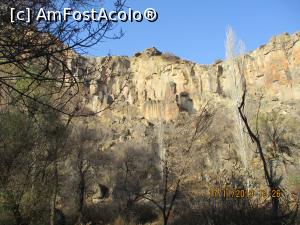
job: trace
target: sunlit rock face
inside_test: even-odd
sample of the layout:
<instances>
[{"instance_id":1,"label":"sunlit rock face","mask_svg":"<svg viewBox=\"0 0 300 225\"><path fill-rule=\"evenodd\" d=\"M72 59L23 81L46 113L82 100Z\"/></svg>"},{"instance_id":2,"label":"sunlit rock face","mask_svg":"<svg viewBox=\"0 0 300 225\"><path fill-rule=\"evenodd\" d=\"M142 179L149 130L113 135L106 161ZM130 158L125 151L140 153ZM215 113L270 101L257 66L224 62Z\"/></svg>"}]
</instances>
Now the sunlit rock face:
<instances>
[{"instance_id":1,"label":"sunlit rock face","mask_svg":"<svg viewBox=\"0 0 300 225\"><path fill-rule=\"evenodd\" d=\"M265 94L269 96L276 96L280 100L285 100L292 99L296 100L300 98L300 85L299 87L300 79L300 33L296 33L291 36L287 34L280 35L272 38L268 44L254 51L246 58L245 65L245 74L247 81L252 87L253 90L258 89L264 89Z\"/></svg>"},{"instance_id":2,"label":"sunlit rock face","mask_svg":"<svg viewBox=\"0 0 300 225\"><path fill-rule=\"evenodd\" d=\"M115 130L121 131L124 126L124 132L120 140L124 142L133 138L140 140L147 137L149 130L153 124L156 130L161 121L175 123L182 112L188 115L199 112L207 102L211 102L217 110L212 130L216 132L219 138L219 146L215 153L214 157L205 156L212 166L205 169L206 175L212 170L212 174L219 173L229 166L225 163L224 158L237 158L245 170L249 168L255 170L255 155L251 149L256 149L250 142L249 138L245 137L243 143L238 143L244 132L237 114L237 105L240 101L244 88L247 87L247 105L246 110L250 121L255 115L261 98L261 112L269 114L273 109L278 109L293 121L299 121L300 105L300 32L291 35L285 34L274 37L266 44L251 52L229 61L218 60L214 63L209 65L203 65L184 60L168 53L162 53L153 47L137 53L133 57L119 56L88 58L81 58L77 64L78 75L86 85L85 96L83 105L94 112L98 112L112 104L114 109L105 115L100 114L99 119L104 120L111 126L116 126ZM292 121L288 128L297 128L297 123ZM292 171L297 167L286 170ZM300 135L297 130L295 135ZM87 74L84 78L82 74ZM283 167L281 171L285 171Z\"/></svg>"},{"instance_id":3,"label":"sunlit rock face","mask_svg":"<svg viewBox=\"0 0 300 225\"><path fill-rule=\"evenodd\" d=\"M87 82L89 93L89 99L86 103L93 111L97 111L106 105L111 103L118 97L128 104L138 108L139 113L148 120L163 119L168 121L175 119L180 111L192 112L198 109L209 100L221 101L231 98L231 94L234 84L230 74L237 65L231 61L219 61L211 65L196 64L179 58L168 53L164 54L153 47L130 57L117 56L100 58L86 58L82 60L81 70L88 68L89 76L84 78ZM250 53L236 59L239 65L240 73L244 76L249 92L254 95L261 94L275 101L295 101L300 99L300 32L291 35L284 34L272 38L269 43ZM109 74L114 74L105 80L102 78ZM90 69L88 65L93 65Z\"/></svg>"},{"instance_id":4,"label":"sunlit rock face","mask_svg":"<svg viewBox=\"0 0 300 225\"><path fill-rule=\"evenodd\" d=\"M194 119L198 112L210 101L215 111L214 118L208 133L204 137L213 136L214 140L209 147L197 155L197 171L191 174L191 179L202 186L198 190L212 185L229 184L233 176L245 178L251 184L256 185L258 180L265 186L261 161L255 152L256 147L247 135L242 126L238 127L237 105L241 98L243 90L247 86L247 97L245 111L251 125L256 115L260 99L261 103L260 112L264 115L270 114L273 109L280 109L281 115L287 118L288 125L284 120L284 129L288 128L287 135L299 140L300 106L300 32L292 35L283 34L272 38L269 43L249 53L230 61L223 61L219 60L210 65L203 65L180 59L172 54L162 53L153 47L137 53L131 57L122 56L100 57L84 57L74 58L72 64L74 69L80 80L84 82L82 106L94 112L99 112L111 105L113 110L106 110L97 117L91 117L89 124L103 129L108 137L98 151L102 152L116 152L120 153L126 144L134 144L139 143L150 146L156 151L172 135L180 141L187 138L172 129L173 125L184 126L187 119ZM299 175L300 156L285 156L290 161L294 161L295 165L288 165L278 164L278 172L285 177L284 182L288 183L289 190L297 192L300 188ZM107 199L103 185L112 191L115 183L107 175L111 171L103 170L100 175L95 177L95 183L91 185L90 203L101 202ZM243 143L237 142L245 135ZM197 147L202 148L202 142Z\"/></svg>"}]
</instances>

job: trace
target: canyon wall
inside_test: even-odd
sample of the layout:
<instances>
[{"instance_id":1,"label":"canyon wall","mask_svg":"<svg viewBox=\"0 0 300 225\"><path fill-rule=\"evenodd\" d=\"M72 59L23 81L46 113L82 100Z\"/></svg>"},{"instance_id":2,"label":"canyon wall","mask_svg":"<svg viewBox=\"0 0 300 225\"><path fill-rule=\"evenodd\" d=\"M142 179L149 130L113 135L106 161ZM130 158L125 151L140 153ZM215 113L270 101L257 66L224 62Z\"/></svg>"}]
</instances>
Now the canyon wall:
<instances>
[{"instance_id":1,"label":"canyon wall","mask_svg":"<svg viewBox=\"0 0 300 225\"><path fill-rule=\"evenodd\" d=\"M154 48L150 48L136 54L132 57L119 56L99 57L82 57L73 60L73 69L84 82L85 86L82 105L93 112L99 112L111 105L113 110L100 113L97 121L92 122L93 126L104 128L107 132L111 131L111 138L101 147L101 151L117 150L125 144L138 142L145 144L156 138L162 142L167 138L167 130L168 124L176 124L181 114L185 114L183 121L187 120L187 116L195 114L209 102L214 106L216 112L210 132L216 139L210 148L198 155L199 173L191 174L195 182L208 184L217 183L228 183L234 173L238 173L253 185L258 180L264 181L260 160L255 151L255 145L251 142L239 120L237 112L237 106L241 98L243 90L247 87L246 111L250 122L254 119L260 104L261 116L271 113L276 108L286 120L281 128L291 137L300 137L299 127L300 119L300 32L291 35L285 34L274 37L266 44L251 52L229 61L218 60L210 65L203 65L184 60L168 53L162 53ZM300 183L298 179L300 160L300 156L284 154L283 158L294 163L290 165L278 163L280 173L286 177L285 181L293 191L300 189ZM156 136L166 132L160 138Z\"/></svg>"},{"instance_id":2,"label":"canyon wall","mask_svg":"<svg viewBox=\"0 0 300 225\"><path fill-rule=\"evenodd\" d=\"M89 76L84 78L88 85L90 98L87 104L93 111L97 111L118 96L122 95L124 101L137 107L141 115L150 120L162 117L167 120L171 120L177 117L179 111L196 111L209 100L221 101L232 97L232 89L236 87L231 72L238 70L247 85L248 92L255 95L262 94L267 98L273 101L298 101L300 97L300 32L291 35L283 34L272 38L269 43L232 61L217 61L211 65L203 65L184 60L168 53L162 53L154 48L150 48L131 57L116 56L100 58L84 58L80 60L80 69L86 69L90 70ZM104 68L110 68L110 73L116 74L105 81L105 85L100 81L107 72ZM126 87L122 87L127 77ZM241 82L240 86L245 86Z\"/></svg>"}]
</instances>

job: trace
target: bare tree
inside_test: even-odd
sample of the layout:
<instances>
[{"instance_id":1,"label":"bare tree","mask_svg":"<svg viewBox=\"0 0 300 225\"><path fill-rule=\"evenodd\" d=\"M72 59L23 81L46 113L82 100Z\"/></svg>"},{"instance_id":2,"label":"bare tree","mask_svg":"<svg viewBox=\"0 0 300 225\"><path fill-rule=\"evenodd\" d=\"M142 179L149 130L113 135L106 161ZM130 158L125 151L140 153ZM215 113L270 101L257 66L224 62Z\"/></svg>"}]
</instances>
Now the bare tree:
<instances>
[{"instance_id":1,"label":"bare tree","mask_svg":"<svg viewBox=\"0 0 300 225\"><path fill-rule=\"evenodd\" d=\"M264 177L265 177L271 198L272 208L272 219L271 217L272 224L276 225L281 224L285 216L289 216L293 219L298 210L298 203L294 212L294 213L280 216L279 211L280 207L280 203L279 199L280 195L276 194L279 191L281 191L280 184L283 178L281 177L277 177L275 172L274 172L272 163L270 164L268 160L266 150L263 146L258 124L259 122L259 115L261 104L260 100L256 118L256 132L250 125L248 119L244 111L247 89L245 89L242 98L241 102L238 108L241 118L244 124L248 134L252 142L256 144L257 149L258 153L263 165ZM291 148L295 146L295 144L290 142L284 141L277 128L278 124L277 123L276 127L271 128L271 131L267 126L268 131L268 135L272 144L271 148L273 152L276 152L277 156L279 152L286 151L289 153Z\"/></svg>"},{"instance_id":2,"label":"bare tree","mask_svg":"<svg viewBox=\"0 0 300 225\"><path fill-rule=\"evenodd\" d=\"M78 213L77 224L81 224L82 222L86 222L85 211L85 206L87 190L88 183L89 177L94 169L101 164L102 160L102 155L98 151L101 144L104 138L102 132L91 125L90 125L85 122L81 122L77 121L77 122L73 124L73 132L69 142L69 148L71 148L74 154L74 158L75 168L78 178L77 186L75 190L78 196Z\"/></svg>"},{"instance_id":3,"label":"bare tree","mask_svg":"<svg viewBox=\"0 0 300 225\"><path fill-rule=\"evenodd\" d=\"M65 149L69 136L67 133L72 117L69 117L68 121L64 124L59 124L60 119L55 119L54 123L56 124L54 133L55 133L54 137L52 137L53 141L53 145L50 153L51 157L50 166L52 165L53 183L53 187L52 194L50 202L50 225L56 225L57 213L56 203L59 192L59 162L63 161L64 160L66 155L69 155L69 152L65 150Z\"/></svg>"},{"instance_id":4,"label":"bare tree","mask_svg":"<svg viewBox=\"0 0 300 225\"><path fill-rule=\"evenodd\" d=\"M1 205L5 207L12 212L17 225L19 225L25 221L24 217L21 212L21 200L28 187L25 181L28 179L31 171L30 161L27 155L34 151L32 134L33 132L33 128L29 122L30 120L22 119L19 114L11 113L6 111L1 113L1 117L0 122L1 122L0 149L1 160L0 165L0 172L1 174L0 179Z\"/></svg>"},{"instance_id":5,"label":"bare tree","mask_svg":"<svg viewBox=\"0 0 300 225\"><path fill-rule=\"evenodd\" d=\"M21 224L28 220L34 221L38 219L41 221L44 219L49 221L49 216L44 213L37 218L36 211L40 210L47 212L52 210L55 206L51 200L56 199L58 188L57 164L65 153L62 149L67 138L67 126L60 121L56 113L50 112L39 117L36 122L35 118L22 114L17 110L10 109L10 111L6 110L0 112L1 122L1 145L0 149L1 161L0 191L4 200L1 205L7 205L8 212L13 212L16 224Z\"/></svg>"},{"instance_id":6,"label":"bare tree","mask_svg":"<svg viewBox=\"0 0 300 225\"><path fill-rule=\"evenodd\" d=\"M279 224L279 206L280 204L279 200L280 184L283 178L282 176L277 176L272 162L274 158L282 156L283 151L284 152L291 155L291 149L295 146L293 142L283 137L284 132L279 127L279 123L275 124L271 124L270 121L265 121L264 134L265 138L263 137L263 132L259 132L259 116L262 97L259 102L259 105L256 117L256 131L251 127L247 119L247 117L244 111L246 94L247 90L243 71L243 61L244 45L242 41L237 42L233 29L229 27L226 34L225 49L226 47L226 59L231 63L230 72L232 79L232 90L231 97L233 101L233 109L238 111L235 114L235 118L238 136L237 141L239 148L243 153L244 157L242 157L243 163L247 172L246 144L246 140L244 140L244 126L253 143L256 144L258 153L263 165L264 175L265 179L266 179L272 201L272 224ZM243 96L241 103L239 99L241 95ZM272 151L273 156L269 155ZM263 141L265 139L268 141Z\"/></svg>"},{"instance_id":7,"label":"bare tree","mask_svg":"<svg viewBox=\"0 0 300 225\"><path fill-rule=\"evenodd\" d=\"M15 21L15 23L11 23L10 9L13 8L17 11L29 8L32 10L32 15L36 16L40 9L55 11L60 11L67 7L68 8L84 10L97 6L93 0L74 0L60 1L48 0L28 1L18 0L16 1L4 0L0 4L0 84L1 104L16 103L30 105L29 103L33 103L42 105L48 108L68 115L75 114L74 107L70 109L70 102L79 92L82 82L74 70L80 60L77 54L85 53L86 49L100 42L101 40L118 38L122 36L122 32L118 35L114 34L108 35L115 27L112 21L108 21L104 20L98 23L86 22L78 22L71 20L53 21L49 22L33 20L30 24L23 21ZM115 0L115 11L118 12L123 8L125 1L121 0ZM51 97L51 101L47 100Z\"/></svg>"},{"instance_id":8,"label":"bare tree","mask_svg":"<svg viewBox=\"0 0 300 225\"><path fill-rule=\"evenodd\" d=\"M149 147L145 147L140 144L136 143L132 143L127 145L115 163L117 170L113 195L116 200L120 201L122 210L125 213L131 210L135 204L141 200L143 196L141 193L147 192L155 187L160 178L159 168L158 168L157 164L159 160L158 156Z\"/></svg>"},{"instance_id":9,"label":"bare tree","mask_svg":"<svg viewBox=\"0 0 300 225\"><path fill-rule=\"evenodd\" d=\"M129 197L130 203L135 202L144 201L149 202L158 209L162 216L164 225L170 224L169 223L170 216L174 208L176 200L183 195L184 190L183 188L191 173L191 166L197 158L196 155L204 148L205 142L203 138L212 121L214 113L207 103L197 115L187 115L179 124L169 127L170 134L166 135L168 138L165 142L165 157L162 159L159 154L159 150L155 150L156 157L152 159L147 156L146 161L140 160L140 167L135 165L139 163L135 161L139 159L135 154L130 157L126 157L123 163L123 174L125 191ZM127 185L131 182L130 189ZM157 172L159 175L154 176ZM158 147L157 146L152 148L154 149ZM138 181L137 183L133 181Z\"/></svg>"},{"instance_id":10,"label":"bare tree","mask_svg":"<svg viewBox=\"0 0 300 225\"><path fill-rule=\"evenodd\" d=\"M180 198L180 192L182 196L184 191L183 187L191 174L193 164L197 158L196 155L205 148L208 140L204 140L205 134L212 123L214 111L208 102L197 114L191 117L190 122L188 119L176 129L171 129L170 139L166 141L166 155L165 159L161 160L162 166L163 167L161 180L162 182L161 188L159 192L159 196L151 195L147 195L144 197L154 204L161 211L165 225L167 225L169 221L170 215L174 207L176 199ZM180 134L182 138L178 138Z\"/></svg>"}]
</instances>

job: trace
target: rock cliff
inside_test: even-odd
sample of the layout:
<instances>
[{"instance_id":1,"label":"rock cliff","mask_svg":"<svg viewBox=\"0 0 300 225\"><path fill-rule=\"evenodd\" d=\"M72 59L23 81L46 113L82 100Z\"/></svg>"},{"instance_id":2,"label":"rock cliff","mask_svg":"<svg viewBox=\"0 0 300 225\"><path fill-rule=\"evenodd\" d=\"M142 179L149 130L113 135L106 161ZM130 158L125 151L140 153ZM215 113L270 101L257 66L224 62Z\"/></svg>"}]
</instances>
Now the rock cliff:
<instances>
[{"instance_id":1,"label":"rock cliff","mask_svg":"<svg viewBox=\"0 0 300 225\"><path fill-rule=\"evenodd\" d=\"M269 99L282 102L289 101L297 102L300 98L300 32L291 35L285 34L274 37L268 43L249 53L239 57L234 61L217 61L212 65L203 65L184 60L168 53L162 53L154 48L150 48L131 57L118 56L93 58L84 58L80 59L79 75L81 70L90 70L89 76L84 78L88 86L89 99L86 103L93 111L97 111L121 95L123 100L129 105L137 107L139 114L150 120L157 119L162 117L167 120L171 120L177 117L179 111L190 111L197 110L207 101L211 99L222 101L232 97L232 89L236 88L231 75L235 69L239 70L251 94L262 94ZM105 81L105 85L101 81L105 73L104 68L109 68L111 73L116 75ZM128 76L126 87L122 86Z\"/></svg>"},{"instance_id":2,"label":"rock cliff","mask_svg":"<svg viewBox=\"0 0 300 225\"><path fill-rule=\"evenodd\" d=\"M290 137L299 140L300 134L298 130L300 119L300 32L291 35L283 34L272 38L270 42L249 53L229 61L218 60L212 65L203 65L184 60L168 53L162 53L154 48L150 48L136 54L132 57L117 56L90 58L92 57L82 57L73 60L73 68L85 83L83 105L96 113L113 103L113 110L100 115L97 121L91 122L96 126L100 126L111 133L107 141L101 147L101 151L116 150L119 146L131 142L148 143L151 138L157 134L161 135L160 127L163 122L165 129L165 139L167 139L168 124L176 124L181 114L185 115L180 123L185 123L186 117L191 116L210 101L217 110L210 132L217 139L211 144L210 149L198 155L200 168L197 173L192 175L195 182L203 182L207 184L227 182L233 177L233 173L238 173L250 180L253 185L257 179L264 180L259 159L255 153L255 148L239 123L237 112L237 105L242 95L242 91L247 87L248 93L246 110L250 121L254 118L260 103L261 115L267 115L277 108L283 118L282 122L286 124L280 128ZM281 173L288 176L285 180L293 190L299 190L300 182L296 179L300 166L299 154L291 157L285 153L284 158L293 162L290 167L283 163L278 163ZM83 77L83 73L88 75Z\"/></svg>"}]
</instances>

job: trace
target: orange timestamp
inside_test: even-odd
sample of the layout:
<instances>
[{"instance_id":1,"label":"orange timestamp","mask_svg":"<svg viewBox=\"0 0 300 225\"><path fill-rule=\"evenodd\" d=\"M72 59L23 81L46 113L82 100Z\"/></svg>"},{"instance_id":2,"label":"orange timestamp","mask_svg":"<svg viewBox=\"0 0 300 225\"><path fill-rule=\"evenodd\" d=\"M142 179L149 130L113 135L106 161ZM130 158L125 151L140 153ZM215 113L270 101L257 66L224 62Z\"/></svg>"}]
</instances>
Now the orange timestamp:
<instances>
[{"instance_id":1,"label":"orange timestamp","mask_svg":"<svg viewBox=\"0 0 300 225\"><path fill-rule=\"evenodd\" d=\"M281 190L279 189L272 189L272 191L265 189L244 189L224 188L210 188L208 194L210 198L249 198L258 197L263 198L265 199L269 197L276 198L280 198L281 194Z\"/></svg>"}]
</instances>

